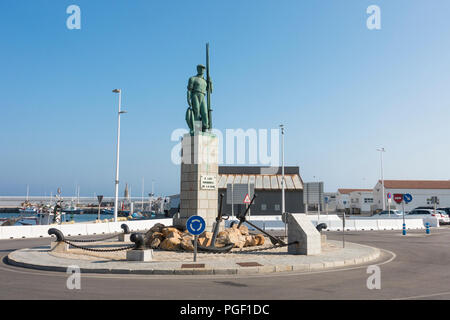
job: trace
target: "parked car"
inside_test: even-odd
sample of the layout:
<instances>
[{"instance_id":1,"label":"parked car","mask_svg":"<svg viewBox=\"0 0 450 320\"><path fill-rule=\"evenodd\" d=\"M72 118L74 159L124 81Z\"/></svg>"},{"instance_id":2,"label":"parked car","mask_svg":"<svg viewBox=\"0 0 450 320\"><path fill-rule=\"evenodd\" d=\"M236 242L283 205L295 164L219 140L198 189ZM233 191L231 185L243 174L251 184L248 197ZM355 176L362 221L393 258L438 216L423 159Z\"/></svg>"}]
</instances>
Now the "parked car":
<instances>
[{"instance_id":1,"label":"parked car","mask_svg":"<svg viewBox=\"0 0 450 320\"><path fill-rule=\"evenodd\" d=\"M403 215L402 211L396 210L390 210L390 213L389 210L386 210L382 211L371 216L374 217L381 217L386 218L384 217L389 217L389 213L391 217L401 217Z\"/></svg>"},{"instance_id":2,"label":"parked car","mask_svg":"<svg viewBox=\"0 0 450 320\"><path fill-rule=\"evenodd\" d=\"M436 210L436 214L433 209L414 209L407 214L416 217L425 217L430 216L437 217L439 221L440 224L446 224L450 223L450 219L448 214L444 213L446 212L441 210Z\"/></svg>"},{"instance_id":3,"label":"parked car","mask_svg":"<svg viewBox=\"0 0 450 320\"><path fill-rule=\"evenodd\" d=\"M417 207L412 210L416 210L427 209L434 210L434 207L432 206L419 206L421 207Z\"/></svg>"},{"instance_id":4,"label":"parked car","mask_svg":"<svg viewBox=\"0 0 450 320\"><path fill-rule=\"evenodd\" d=\"M445 211L446 214L450 216L450 207L445 207L447 208L437 208L438 210Z\"/></svg>"}]
</instances>

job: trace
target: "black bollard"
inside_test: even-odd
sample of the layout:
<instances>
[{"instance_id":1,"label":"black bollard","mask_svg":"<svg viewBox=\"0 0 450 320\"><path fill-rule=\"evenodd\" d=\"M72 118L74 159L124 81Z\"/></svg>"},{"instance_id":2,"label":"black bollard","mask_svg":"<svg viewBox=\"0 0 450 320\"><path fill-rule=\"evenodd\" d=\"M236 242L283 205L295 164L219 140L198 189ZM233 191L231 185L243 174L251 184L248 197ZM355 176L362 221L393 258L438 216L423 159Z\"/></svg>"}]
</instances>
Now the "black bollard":
<instances>
[{"instance_id":1,"label":"black bollard","mask_svg":"<svg viewBox=\"0 0 450 320\"><path fill-rule=\"evenodd\" d=\"M320 224L316 226L316 228L320 233L323 229L327 229L327 225L324 223L320 223Z\"/></svg>"},{"instance_id":2,"label":"black bollard","mask_svg":"<svg viewBox=\"0 0 450 320\"><path fill-rule=\"evenodd\" d=\"M61 242L65 240L63 233L59 230L54 228L52 228L48 230L48 234L51 235L55 235L57 239L56 241L59 242Z\"/></svg>"},{"instance_id":3,"label":"black bollard","mask_svg":"<svg viewBox=\"0 0 450 320\"><path fill-rule=\"evenodd\" d=\"M135 243L135 248L132 250L143 250L145 249L144 244L144 239L142 234L138 233L134 233L130 236L130 240Z\"/></svg>"},{"instance_id":4,"label":"black bollard","mask_svg":"<svg viewBox=\"0 0 450 320\"><path fill-rule=\"evenodd\" d=\"M122 229L124 234L130 234L130 230L127 224L122 224L121 226L121 230Z\"/></svg>"}]
</instances>

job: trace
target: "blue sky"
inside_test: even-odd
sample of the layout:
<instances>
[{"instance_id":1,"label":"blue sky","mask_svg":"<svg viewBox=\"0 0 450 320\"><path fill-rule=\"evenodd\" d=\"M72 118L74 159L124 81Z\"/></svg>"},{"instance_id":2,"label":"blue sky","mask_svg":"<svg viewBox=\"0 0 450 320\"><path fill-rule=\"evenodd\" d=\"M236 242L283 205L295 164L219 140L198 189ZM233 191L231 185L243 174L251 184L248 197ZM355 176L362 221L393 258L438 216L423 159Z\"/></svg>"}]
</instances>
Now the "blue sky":
<instances>
[{"instance_id":1,"label":"blue sky","mask_svg":"<svg viewBox=\"0 0 450 320\"><path fill-rule=\"evenodd\" d=\"M450 114L450 61L448 54L450 47L450 3L446 0L424 1L349 0L345 1L251 0L207 1L173 1L133 0L128 1L78 0L5 0L0 3L1 72L0 161L0 195L24 194L29 183L31 195L50 194L60 186L66 195L73 194L78 183L82 195L113 194L114 182L117 96L110 92L114 88L123 88L123 106L129 113L122 118L120 189L128 182L132 187L132 195L140 196L143 177L148 193L153 179L157 194L171 194L179 192L179 168L171 162L170 153L175 143L169 139L173 129L185 128L186 90L187 78L195 74L195 65L204 62L204 45L209 40L211 47L211 68L215 91L213 95L214 125L217 129L238 128L272 129L284 122L286 128L286 165L299 165L303 181L323 180L327 191L334 191L339 187L373 187L380 175L379 146L385 146L385 179L450 179L448 121ZM366 29L366 8L373 4L380 5L382 30ZM68 30L66 9L71 3L81 7L81 30Z\"/></svg>"}]
</instances>

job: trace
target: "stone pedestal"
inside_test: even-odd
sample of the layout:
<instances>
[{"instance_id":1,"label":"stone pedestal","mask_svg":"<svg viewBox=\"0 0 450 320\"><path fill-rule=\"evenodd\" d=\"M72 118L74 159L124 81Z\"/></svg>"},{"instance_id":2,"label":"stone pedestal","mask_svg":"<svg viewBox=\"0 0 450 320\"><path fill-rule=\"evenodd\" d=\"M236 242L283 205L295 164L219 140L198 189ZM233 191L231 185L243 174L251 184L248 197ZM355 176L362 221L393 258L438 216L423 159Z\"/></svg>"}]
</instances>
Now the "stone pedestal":
<instances>
[{"instance_id":1,"label":"stone pedestal","mask_svg":"<svg viewBox=\"0 0 450 320\"><path fill-rule=\"evenodd\" d=\"M179 217L174 217L174 226L181 229L185 229L187 219L194 215L198 215L204 218L206 223L206 231L211 231L218 212L218 191L217 187L218 171L218 138L214 134L200 132L192 137L188 134L184 135L182 142L181 186L180 193L180 212Z\"/></svg>"},{"instance_id":2,"label":"stone pedestal","mask_svg":"<svg viewBox=\"0 0 450 320\"><path fill-rule=\"evenodd\" d=\"M326 245L327 241L327 236L323 234L321 234L321 243L322 247L324 245Z\"/></svg>"},{"instance_id":3,"label":"stone pedestal","mask_svg":"<svg viewBox=\"0 0 450 320\"><path fill-rule=\"evenodd\" d=\"M131 234L127 234L121 233L123 234L119 234L118 237L118 241L121 242L130 242L130 238Z\"/></svg>"},{"instance_id":4,"label":"stone pedestal","mask_svg":"<svg viewBox=\"0 0 450 320\"><path fill-rule=\"evenodd\" d=\"M289 214L287 218L288 220L288 243L298 241L298 244L290 245L288 248L288 253L292 254L301 255L316 255L321 253L321 235L314 226L306 214Z\"/></svg>"},{"instance_id":5,"label":"stone pedestal","mask_svg":"<svg viewBox=\"0 0 450 320\"><path fill-rule=\"evenodd\" d=\"M153 251L152 249L149 249L145 250L131 250L127 251L127 253L126 257L127 261L136 261L147 262L152 261L153 257Z\"/></svg>"},{"instance_id":6,"label":"stone pedestal","mask_svg":"<svg viewBox=\"0 0 450 320\"><path fill-rule=\"evenodd\" d=\"M50 249L50 251L55 252L64 253L68 251L69 250L69 246L67 243L63 242L59 242L55 241L57 242L51 242Z\"/></svg>"}]
</instances>

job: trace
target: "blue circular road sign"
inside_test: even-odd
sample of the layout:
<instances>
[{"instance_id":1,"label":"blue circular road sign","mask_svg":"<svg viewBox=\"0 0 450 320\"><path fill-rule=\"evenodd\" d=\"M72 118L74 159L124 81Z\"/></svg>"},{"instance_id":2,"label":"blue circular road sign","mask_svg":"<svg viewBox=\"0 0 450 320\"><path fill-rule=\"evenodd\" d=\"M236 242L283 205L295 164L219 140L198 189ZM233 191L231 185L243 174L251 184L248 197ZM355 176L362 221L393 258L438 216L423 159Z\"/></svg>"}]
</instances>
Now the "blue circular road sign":
<instances>
[{"instance_id":1,"label":"blue circular road sign","mask_svg":"<svg viewBox=\"0 0 450 320\"><path fill-rule=\"evenodd\" d=\"M189 233L191 233L193 235L199 235L205 231L206 224L204 219L202 217L198 216L192 216L187 220L186 225L186 227Z\"/></svg>"},{"instance_id":2,"label":"blue circular road sign","mask_svg":"<svg viewBox=\"0 0 450 320\"><path fill-rule=\"evenodd\" d=\"M412 195L410 194L405 194L404 193L403 198L406 204L407 203L408 203L412 201Z\"/></svg>"},{"instance_id":3,"label":"blue circular road sign","mask_svg":"<svg viewBox=\"0 0 450 320\"><path fill-rule=\"evenodd\" d=\"M391 192L387 193L387 198L390 199L392 198L392 194L390 193Z\"/></svg>"}]
</instances>

